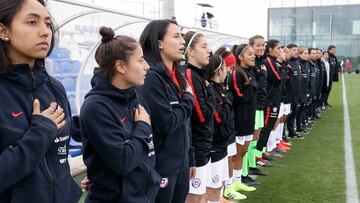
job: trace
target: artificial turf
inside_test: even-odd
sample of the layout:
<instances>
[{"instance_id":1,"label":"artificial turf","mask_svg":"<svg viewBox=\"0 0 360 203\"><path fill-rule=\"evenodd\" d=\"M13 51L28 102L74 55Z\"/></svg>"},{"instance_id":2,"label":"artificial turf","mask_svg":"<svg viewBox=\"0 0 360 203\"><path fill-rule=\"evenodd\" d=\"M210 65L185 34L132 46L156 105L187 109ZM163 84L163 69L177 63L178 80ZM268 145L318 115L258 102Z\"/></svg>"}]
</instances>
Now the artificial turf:
<instances>
[{"instance_id":1,"label":"artificial turf","mask_svg":"<svg viewBox=\"0 0 360 203\"><path fill-rule=\"evenodd\" d=\"M270 176L257 178L261 183L253 193L245 193L249 198L241 202L262 203L267 202L282 203L300 202L323 203L341 203L345 202L345 176L344 172L343 125L343 114L342 97L341 80L337 83L334 83L329 102L333 107L325 110L321 114L322 119L317 121L310 133L302 140L292 140L293 145L292 150L283 157L271 162L275 166L271 168L260 168L270 174ZM354 157L356 166L360 164L360 109L359 105L360 97L360 75L348 75L345 76L351 125ZM356 167L356 173L360 175L360 167ZM77 183L83 178L77 177ZM356 177L360 183L360 177ZM84 195L80 202L83 202ZM360 189L359 183L358 188Z\"/></svg>"},{"instance_id":2,"label":"artificial turf","mask_svg":"<svg viewBox=\"0 0 360 203\"><path fill-rule=\"evenodd\" d=\"M267 177L259 177L258 180L262 183L257 187L257 191L252 193L245 193L249 198L243 202L259 203L270 202L278 203L301 202L309 202L328 203L345 202L345 186L344 163L343 134L343 112L342 99L341 80L337 83L334 83L329 102L333 107L323 111L321 114L322 119L317 121L310 133L302 140L292 140L293 145L292 150L283 157L271 162L275 166L267 169L261 168L265 171L271 174Z\"/></svg>"}]
</instances>

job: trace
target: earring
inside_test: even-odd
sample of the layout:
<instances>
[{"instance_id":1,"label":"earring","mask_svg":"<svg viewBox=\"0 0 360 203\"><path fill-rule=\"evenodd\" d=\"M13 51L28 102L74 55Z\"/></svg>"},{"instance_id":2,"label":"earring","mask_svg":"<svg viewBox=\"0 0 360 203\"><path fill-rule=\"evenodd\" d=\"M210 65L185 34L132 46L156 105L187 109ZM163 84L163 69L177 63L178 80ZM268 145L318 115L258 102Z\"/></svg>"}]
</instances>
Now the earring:
<instances>
[{"instance_id":1,"label":"earring","mask_svg":"<svg viewBox=\"0 0 360 203\"><path fill-rule=\"evenodd\" d=\"M9 42L9 38L7 37L3 37L2 40L7 42L8 40Z\"/></svg>"}]
</instances>

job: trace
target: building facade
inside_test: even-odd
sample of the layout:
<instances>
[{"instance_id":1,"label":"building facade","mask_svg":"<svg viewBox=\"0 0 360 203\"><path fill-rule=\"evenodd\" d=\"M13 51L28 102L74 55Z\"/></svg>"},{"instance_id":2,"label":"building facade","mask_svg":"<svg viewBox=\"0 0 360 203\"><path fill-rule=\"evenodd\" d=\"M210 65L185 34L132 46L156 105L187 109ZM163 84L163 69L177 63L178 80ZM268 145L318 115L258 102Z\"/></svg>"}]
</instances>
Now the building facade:
<instances>
[{"instance_id":1,"label":"building facade","mask_svg":"<svg viewBox=\"0 0 360 203\"><path fill-rule=\"evenodd\" d=\"M352 71L360 68L360 4L354 4L350 5L337 5L315 6L288 7L268 8L268 39L279 39L283 45L290 43L295 43L302 47L317 47L325 51L330 44L337 46L337 56L345 62L348 58L352 63Z\"/></svg>"}]
</instances>

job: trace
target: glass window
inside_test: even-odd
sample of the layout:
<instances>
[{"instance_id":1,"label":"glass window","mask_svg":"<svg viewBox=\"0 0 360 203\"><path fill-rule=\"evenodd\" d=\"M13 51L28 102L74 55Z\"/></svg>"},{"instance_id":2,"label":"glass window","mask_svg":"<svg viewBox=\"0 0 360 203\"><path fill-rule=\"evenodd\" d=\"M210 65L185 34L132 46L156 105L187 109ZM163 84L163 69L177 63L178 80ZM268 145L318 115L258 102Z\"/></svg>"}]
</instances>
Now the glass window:
<instances>
[{"instance_id":1,"label":"glass window","mask_svg":"<svg viewBox=\"0 0 360 203\"><path fill-rule=\"evenodd\" d=\"M354 20L353 23L352 30L352 34L355 35L360 35L360 20Z\"/></svg>"}]
</instances>

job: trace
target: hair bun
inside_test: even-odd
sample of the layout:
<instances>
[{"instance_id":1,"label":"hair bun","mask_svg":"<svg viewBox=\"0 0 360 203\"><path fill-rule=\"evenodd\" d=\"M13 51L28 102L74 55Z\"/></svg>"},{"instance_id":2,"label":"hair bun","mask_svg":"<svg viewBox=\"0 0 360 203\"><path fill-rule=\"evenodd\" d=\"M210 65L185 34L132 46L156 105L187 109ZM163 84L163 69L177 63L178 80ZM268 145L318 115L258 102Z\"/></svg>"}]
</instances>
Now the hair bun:
<instances>
[{"instance_id":1,"label":"hair bun","mask_svg":"<svg viewBox=\"0 0 360 203\"><path fill-rule=\"evenodd\" d=\"M101 26L99 30L99 32L102 37L101 41L104 43L105 43L113 39L115 35L115 34L112 28L103 26Z\"/></svg>"}]
</instances>

